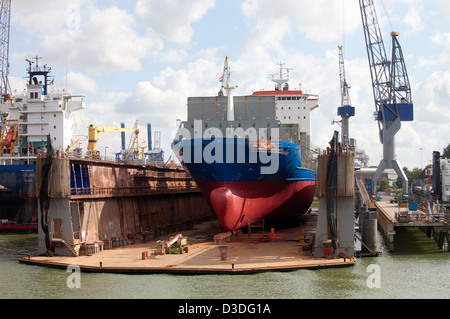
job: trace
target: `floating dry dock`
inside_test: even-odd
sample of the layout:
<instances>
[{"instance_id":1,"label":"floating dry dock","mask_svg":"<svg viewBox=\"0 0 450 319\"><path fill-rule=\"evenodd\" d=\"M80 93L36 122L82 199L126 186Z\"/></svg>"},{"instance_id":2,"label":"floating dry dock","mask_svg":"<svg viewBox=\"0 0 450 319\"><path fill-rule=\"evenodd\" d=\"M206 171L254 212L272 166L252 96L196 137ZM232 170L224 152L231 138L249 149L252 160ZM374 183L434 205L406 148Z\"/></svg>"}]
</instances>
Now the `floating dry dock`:
<instances>
[{"instance_id":1,"label":"floating dry dock","mask_svg":"<svg viewBox=\"0 0 450 319\"><path fill-rule=\"evenodd\" d=\"M100 245L120 245L121 242L138 240L143 237L150 238L173 231L185 229L200 221L210 220L212 216L211 209L195 183L184 169L177 167L163 167L152 165L113 162L65 157L60 153L59 156L47 156L38 158L36 171L37 175L36 187L39 200L38 224L39 254L51 254L63 256L80 256Z\"/></svg>"},{"instance_id":2,"label":"floating dry dock","mask_svg":"<svg viewBox=\"0 0 450 319\"><path fill-rule=\"evenodd\" d=\"M139 273L210 274L214 273L233 274L242 274L272 271L287 271L299 269L313 269L333 267L342 267L354 265L354 258L322 258L312 257L309 251L302 249L308 243L308 239L312 229L315 228L316 214L306 216L308 221L302 226L276 231L276 238L270 239L270 234L259 231L248 234L239 234L232 237L224 236L216 236L216 242L213 237L207 235L211 229L211 222L206 222L196 225L193 229L183 232L189 239L189 253L156 255L151 254L157 246L156 239L146 242L141 242L102 250L94 254L76 257L58 257L36 256L25 257L19 260L22 263L66 269L70 265L78 265L82 272ZM160 237L167 240L173 233Z\"/></svg>"},{"instance_id":3,"label":"floating dry dock","mask_svg":"<svg viewBox=\"0 0 450 319\"><path fill-rule=\"evenodd\" d=\"M342 182L332 200L338 203L337 220L325 219L326 212L322 193L318 213L302 214L303 222L299 227L273 229L269 233L263 221L253 221L248 223L248 234L241 231L221 233L217 220L212 218L211 209L194 182L184 169L120 163L48 156L38 159L37 169L40 211L39 216L39 256L31 256L20 259L21 263L66 268L77 264L82 271L99 272L140 273L250 273L275 270L280 271L350 266L354 264L353 178L345 178L345 193L340 193ZM338 180L353 170L353 154L340 154L336 156L327 155L321 156L325 164L329 158L334 159ZM176 255L163 251L157 240L166 240L182 232L189 239L188 251L178 248ZM319 170L318 189L324 189L324 164ZM338 225L333 229L340 244L331 241L329 232L332 225Z\"/></svg>"}]
</instances>

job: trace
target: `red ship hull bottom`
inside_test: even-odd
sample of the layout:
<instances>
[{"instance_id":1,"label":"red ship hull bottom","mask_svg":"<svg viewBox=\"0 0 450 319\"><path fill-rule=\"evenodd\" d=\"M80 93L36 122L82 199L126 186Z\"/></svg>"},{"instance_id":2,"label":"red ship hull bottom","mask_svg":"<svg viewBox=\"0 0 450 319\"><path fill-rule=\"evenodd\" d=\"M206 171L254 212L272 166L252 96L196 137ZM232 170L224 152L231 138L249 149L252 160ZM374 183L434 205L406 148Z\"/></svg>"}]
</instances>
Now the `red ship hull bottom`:
<instances>
[{"instance_id":1,"label":"red ship hull bottom","mask_svg":"<svg viewBox=\"0 0 450 319\"><path fill-rule=\"evenodd\" d=\"M316 181L299 181L263 182L260 181L256 182L199 182L198 184L205 196L210 202L215 212L223 227L230 232L247 226L249 222L260 220L272 220L298 216L307 212L311 205L313 200L316 188Z\"/></svg>"}]
</instances>

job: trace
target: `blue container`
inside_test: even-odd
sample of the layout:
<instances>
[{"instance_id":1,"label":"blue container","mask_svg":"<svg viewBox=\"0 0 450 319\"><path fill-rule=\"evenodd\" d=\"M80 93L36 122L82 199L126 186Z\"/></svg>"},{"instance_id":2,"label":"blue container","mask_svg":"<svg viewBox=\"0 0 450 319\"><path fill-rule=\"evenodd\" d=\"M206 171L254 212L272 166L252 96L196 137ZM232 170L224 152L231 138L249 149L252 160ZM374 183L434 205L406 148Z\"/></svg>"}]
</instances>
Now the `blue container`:
<instances>
[{"instance_id":1,"label":"blue container","mask_svg":"<svg viewBox=\"0 0 450 319\"><path fill-rule=\"evenodd\" d=\"M409 210L412 211L416 211L418 210L418 206L417 203L409 203Z\"/></svg>"}]
</instances>

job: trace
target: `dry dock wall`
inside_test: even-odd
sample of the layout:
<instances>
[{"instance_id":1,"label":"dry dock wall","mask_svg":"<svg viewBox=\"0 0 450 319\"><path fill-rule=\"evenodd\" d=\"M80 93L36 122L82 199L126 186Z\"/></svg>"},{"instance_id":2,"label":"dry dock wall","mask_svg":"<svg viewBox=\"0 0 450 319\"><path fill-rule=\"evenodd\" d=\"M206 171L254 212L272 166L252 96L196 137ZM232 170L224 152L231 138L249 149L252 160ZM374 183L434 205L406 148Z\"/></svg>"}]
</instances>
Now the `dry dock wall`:
<instances>
[{"instance_id":1,"label":"dry dock wall","mask_svg":"<svg viewBox=\"0 0 450 319\"><path fill-rule=\"evenodd\" d=\"M76 255L95 252L100 249L132 242L176 230L186 229L195 223L212 217L211 208L205 200L197 186L184 169L176 167L161 167L149 165L131 164L59 157L52 158L50 173L46 176L49 182L48 193L48 211L42 209L40 200L39 219L39 254L52 253L60 255ZM46 158L39 158L37 165L37 192L38 198L41 193L45 172L42 168Z\"/></svg>"}]
</instances>

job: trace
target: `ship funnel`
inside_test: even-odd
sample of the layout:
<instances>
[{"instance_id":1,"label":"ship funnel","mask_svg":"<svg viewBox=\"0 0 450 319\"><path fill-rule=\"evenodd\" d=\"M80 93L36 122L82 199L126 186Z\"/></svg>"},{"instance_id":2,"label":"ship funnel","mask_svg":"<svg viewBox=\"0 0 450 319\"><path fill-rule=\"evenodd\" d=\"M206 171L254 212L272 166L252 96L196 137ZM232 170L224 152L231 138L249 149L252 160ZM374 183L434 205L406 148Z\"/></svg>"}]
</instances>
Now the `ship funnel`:
<instances>
[{"instance_id":1,"label":"ship funnel","mask_svg":"<svg viewBox=\"0 0 450 319\"><path fill-rule=\"evenodd\" d=\"M151 127L151 123L147 123L148 143L148 151L151 151L152 149L152 136Z\"/></svg>"},{"instance_id":2,"label":"ship funnel","mask_svg":"<svg viewBox=\"0 0 450 319\"><path fill-rule=\"evenodd\" d=\"M121 144L122 150L125 150L125 132L121 132ZM121 128L125 128L125 125L123 121L120 125L121 125Z\"/></svg>"}]
</instances>

